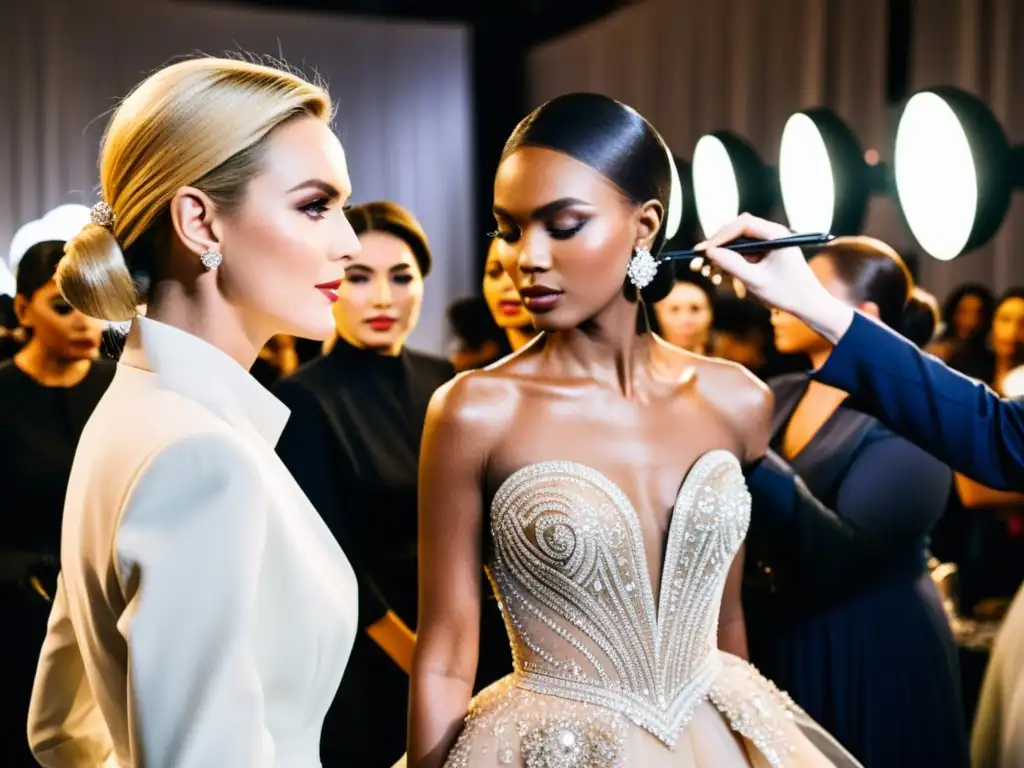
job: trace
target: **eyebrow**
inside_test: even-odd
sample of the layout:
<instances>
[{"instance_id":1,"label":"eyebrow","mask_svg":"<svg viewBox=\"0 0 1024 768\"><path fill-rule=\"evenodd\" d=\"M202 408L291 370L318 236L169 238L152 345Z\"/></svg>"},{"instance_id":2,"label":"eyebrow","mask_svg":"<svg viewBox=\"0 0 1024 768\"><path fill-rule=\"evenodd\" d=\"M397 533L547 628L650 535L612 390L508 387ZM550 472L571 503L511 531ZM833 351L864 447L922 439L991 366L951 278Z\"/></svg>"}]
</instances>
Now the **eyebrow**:
<instances>
[{"instance_id":1,"label":"eyebrow","mask_svg":"<svg viewBox=\"0 0 1024 768\"><path fill-rule=\"evenodd\" d=\"M588 206L591 204L581 199L570 197L566 197L551 202L538 207L531 212L528 218L532 220L540 220L548 218L558 213L567 208L577 205L583 205ZM509 212L495 205L493 211L495 215L507 218L514 218Z\"/></svg>"},{"instance_id":2,"label":"eyebrow","mask_svg":"<svg viewBox=\"0 0 1024 768\"><path fill-rule=\"evenodd\" d=\"M333 199L341 197L339 190L329 183L320 179L309 179L298 184L287 191L290 193L305 188L313 188L318 189Z\"/></svg>"}]
</instances>

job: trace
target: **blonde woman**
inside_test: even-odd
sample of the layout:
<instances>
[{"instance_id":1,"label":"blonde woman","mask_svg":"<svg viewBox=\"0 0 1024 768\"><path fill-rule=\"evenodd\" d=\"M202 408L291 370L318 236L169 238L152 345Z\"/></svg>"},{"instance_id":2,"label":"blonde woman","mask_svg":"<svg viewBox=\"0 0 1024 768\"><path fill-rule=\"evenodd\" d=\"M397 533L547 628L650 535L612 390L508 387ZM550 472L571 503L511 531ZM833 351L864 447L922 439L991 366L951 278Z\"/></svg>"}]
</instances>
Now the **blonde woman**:
<instances>
[{"instance_id":1,"label":"blonde woman","mask_svg":"<svg viewBox=\"0 0 1024 768\"><path fill-rule=\"evenodd\" d=\"M351 191L344 152L328 125L333 110L326 91L292 74L249 63L201 57L156 72L124 100L108 126L100 158L102 197L86 227L68 243L56 280L70 304L97 319L134 322L112 383L83 432L71 472L62 530L61 578L38 668L28 725L31 748L43 766L312 768L319 765L320 728L346 664L356 629L356 586L352 568L322 521L273 451L289 411L247 373L264 344L278 332L322 340L333 332L332 307L344 260L359 248L342 208Z\"/></svg>"}]
</instances>

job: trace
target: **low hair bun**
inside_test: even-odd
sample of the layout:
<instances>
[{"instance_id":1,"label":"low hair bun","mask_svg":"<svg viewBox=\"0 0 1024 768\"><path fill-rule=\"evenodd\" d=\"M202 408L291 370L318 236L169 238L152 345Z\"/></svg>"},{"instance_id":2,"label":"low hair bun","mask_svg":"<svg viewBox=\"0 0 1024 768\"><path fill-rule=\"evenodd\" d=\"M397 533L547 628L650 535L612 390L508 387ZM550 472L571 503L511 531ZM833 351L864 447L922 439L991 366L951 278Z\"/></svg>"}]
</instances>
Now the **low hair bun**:
<instances>
[{"instance_id":1,"label":"low hair bun","mask_svg":"<svg viewBox=\"0 0 1024 768\"><path fill-rule=\"evenodd\" d=\"M57 268L55 279L58 288L66 300L77 309L90 317L111 322L123 322L135 318L140 300L137 288L127 266L124 255L113 234L107 228L94 224L88 224L66 244L63 257Z\"/></svg>"}]
</instances>

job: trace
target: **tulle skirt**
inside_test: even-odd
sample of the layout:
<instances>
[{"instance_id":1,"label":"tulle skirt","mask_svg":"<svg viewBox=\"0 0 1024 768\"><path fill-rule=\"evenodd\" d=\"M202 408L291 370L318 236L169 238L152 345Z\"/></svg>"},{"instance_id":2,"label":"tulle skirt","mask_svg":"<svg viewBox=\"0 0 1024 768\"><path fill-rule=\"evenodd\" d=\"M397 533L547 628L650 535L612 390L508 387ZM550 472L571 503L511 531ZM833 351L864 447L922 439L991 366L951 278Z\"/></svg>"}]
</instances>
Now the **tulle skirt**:
<instances>
[{"instance_id":1,"label":"tulle skirt","mask_svg":"<svg viewBox=\"0 0 1024 768\"><path fill-rule=\"evenodd\" d=\"M601 706L531 691L527 679L515 673L490 686L474 698L463 729L446 762L446 768L622 768L629 765L650 768L860 768L856 759L747 662L720 652L722 662L705 695L698 698L671 746L622 714ZM395 768L405 766L404 757Z\"/></svg>"}]
</instances>

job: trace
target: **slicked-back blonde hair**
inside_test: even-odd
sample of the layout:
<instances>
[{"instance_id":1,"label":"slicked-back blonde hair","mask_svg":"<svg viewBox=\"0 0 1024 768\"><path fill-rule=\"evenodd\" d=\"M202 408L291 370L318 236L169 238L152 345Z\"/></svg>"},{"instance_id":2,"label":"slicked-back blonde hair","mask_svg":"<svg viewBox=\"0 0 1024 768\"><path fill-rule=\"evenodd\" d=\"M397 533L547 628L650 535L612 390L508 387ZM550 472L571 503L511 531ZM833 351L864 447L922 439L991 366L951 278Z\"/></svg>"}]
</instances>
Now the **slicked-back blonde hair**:
<instances>
[{"instance_id":1,"label":"slicked-back blonde hair","mask_svg":"<svg viewBox=\"0 0 1024 768\"><path fill-rule=\"evenodd\" d=\"M157 248L165 247L170 227L169 205L174 195L182 186L193 186L207 194L217 207L229 211L242 203L248 182L258 171L267 136L275 127L303 114L329 123L334 113L327 90L288 71L251 62L205 56L176 63L155 72L132 91L114 112L103 138L99 165L102 197L117 217L112 230L90 223L68 243L56 276L57 285L70 304L92 317L113 321L130 320L145 300Z\"/></svg>"}]
</instances>

